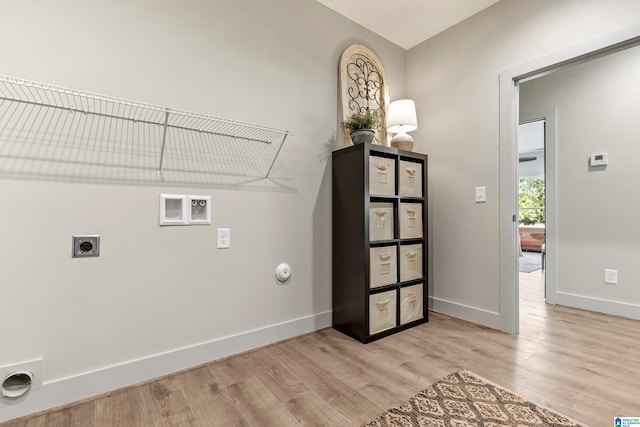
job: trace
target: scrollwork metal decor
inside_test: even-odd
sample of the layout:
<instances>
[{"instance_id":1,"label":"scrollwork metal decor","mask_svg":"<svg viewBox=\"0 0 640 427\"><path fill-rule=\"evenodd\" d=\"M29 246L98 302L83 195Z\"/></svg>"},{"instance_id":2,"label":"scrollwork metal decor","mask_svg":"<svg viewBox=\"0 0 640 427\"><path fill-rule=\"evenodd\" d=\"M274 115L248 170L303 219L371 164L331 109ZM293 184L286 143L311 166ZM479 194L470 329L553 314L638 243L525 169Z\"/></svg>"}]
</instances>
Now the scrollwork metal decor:
<instances>
[{"instance_id":1,"label":"scrollwork metal decor","mask_svg":"<svg viewBox=\"0 0 640 427\"><path fill-rule=\"evenodd\" d=\"M380 61L374 53L364 46L360 45L352 45L343 52L340 65L340 76L342 103L342 117L345 121L352 113L370 110L376 111L379 118L379 125L375 133L374 143L381 145L388 145L386 127L386 106L388 102L388 92L385 71ZM345 132L345 145L352 145L349 135Z\"/></svg>"}]
</instances>

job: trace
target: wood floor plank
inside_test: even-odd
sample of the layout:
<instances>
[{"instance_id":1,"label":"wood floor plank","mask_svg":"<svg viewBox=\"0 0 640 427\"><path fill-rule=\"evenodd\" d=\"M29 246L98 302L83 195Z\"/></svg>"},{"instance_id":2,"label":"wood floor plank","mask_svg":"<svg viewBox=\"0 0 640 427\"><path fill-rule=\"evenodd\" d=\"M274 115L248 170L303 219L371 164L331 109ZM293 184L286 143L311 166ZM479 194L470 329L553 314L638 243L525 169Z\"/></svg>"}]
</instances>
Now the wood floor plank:
<instances>
[{"instance_id":1,"label":"wood floor plank","mask_svg":"<svg viewBox=\"0 0 640 427\"><path fill-rule=\"evenodd\" d=\"M373 343L368 346L371 351L364 352L358 351L350 351L345 348L345 342L342 337L335 336L333 329L320 332L327 338L322 340L330 351L330 355L342 354L346 356L340 360L340 364L347 362L351 366L356 366L359 368L352 371L350 375L345 376L341 378L344 382L348 384L352 383L354 379L363 379L367 383L372 382L382 384L388 384L387 389L388 394L394 394L395 391L400 391L400 394L404 395L406 390L406 385L409 384L411 389L415 389L415 384L420 382L417 376L407 371L395 369L394 366L399 363L389 364L388 357L380 357L380 350L375 348L380 343ZM297 349L311 359L315 361L317 360L312 349L305 352L303 348L297 347ZM394 375L393 381L385 382L385 378L390 375ZM330 362L330 365L337 365L334 356ZM403 390L394 390L394 388L403 388Z\"/></svg>"},{"instance_id":2,"label":"wood floor plank","mask_svg":"<svg viewBox=\"0 0 640 427\"><path fill-rule=\"evenodd\" d=\"M256 426L272 426L276 427L285 426L293 426L299 424L293 415L288 412L286 408L257 377L251 377L230 385L226 389L234 405L247 421L249 425Z\"/></svg>"},{"instance_id":3,"label":"wood floor plank","mask_svg":"<svg viewBox=\"0 0 640 427\"><path fill-rule=\"evenodd\" d=\"M45 424L47 426L83 427L90 427L95 425L95 401L87 401L87 402L79 404L61 411L56 411L48 413L46 417Z\"/></svg>"},{"instance_id":4,"label":"wood floor plank","mask_svg":"<svg viewBox=\"0 0 640 427\"><path fill-rule=\"evenodd\" d=\"M311 360L320 367L339 379L351 376L363 371L363 367L358 364L353 362L346 353L338 359L331 343L325 340L316 338L314 333L314 336L293 340L288 343L298 352ZM284 347L275 347L268 349L270 353L277 357L282 354ZM354 341L350 340L356 349L358 344ZM340 339L345 339L345 336L336 331L335 332L341 335ZM333 330L326 330L331 335Z\"/></svg>"},{"instance_id":5,"label":"wood floor plank","mask_svg":"<svg viewBox=\"0 0 640 427\"><path fill-rule=\"evenodd\" d=\"M71 426L72 424L70 411L57 411L49 414L46 417L45 426ZM91 424L86 424L89 425Z\"/></svg>"},{"instance_id":6,"label":"wood floor plank","mask_svg":"<svg viewBox=\"0 0 640 427\"><path fill-rule=\"evenodd\" d=\"M339 411L347 418L351 420L356 418L375 405L369 400L357 391L350 387L310 359L297 351L291 342L287 342L280 345L287 351L279 356L287 365L291 371L309 385L311 389ZM335 362L340 363L339 359Z\"/></svg>"},{"instance_id":7,"label":"wood floor plank","mask_svg":"<svg viewBox=\"0 0 640 427\"><path fill-rule=\"evenodd\" d=\"M95 426L103 426L124 427L149 425L153 425L152 417L143 411L143 403L139 387L132 387L121 392L112 394L106 397L98 398L95 403Z\"/></svg>"},{"instance_id":8,"label":"wood floor plank","mask_svg":"<svg viewBox=\"0 0 640 427\"><path fill-rule=\"evenodd\" d=\"M240 359L247 367L276 397L281 402L286 402L309 390L309 387L304 383L285 365L270 355L267 351L263 349L243 355Z\"/></svg>"},{"instance_id":9,"label":"wood floor plank","mask_svg":"<svg viewBox=\"0 0 640 427\"><path fill-rule=\"evenodd\" d=\"M215 377L217 382L222 386L227 386L235 383L241 380L251 378L253 374L242 361L240 357L230 357L209 365L207 366Z\"/></svg>"},{"instance_id":10,"label":"wood floor plank","mask_svg":"<svg viewBox=\"0 0 640 427\"><path fill-rule=\"evenodd\" d=\"M344 379L345 383L349 379L366 377L368 381L379 384L384 384L390 394L398 393L404 396L407 388L413 390L420 381L419 376L408 371L400 369L394 369L400 362L389 363L389 355L381 356L380 345L376 342L369 344L368 351L349 351L350 343L346 343L342 338L338 339L332 331L327 330L318 332L330 347L333 354L341 354L345 355L345 359L358 366L362 367L361 371L350 376ZM389 380L388 376L393 376L393 380Z\"/></svg>"},{"instance_id":11,"label":"wood floor plank","mask_svg":"<svg viewBox=\"0 0 640 427\"><path fill-rule=\"evenodd\" d=\"M227 397L227 394L223 392L224 387L217 382L217 378L209 368L209 366L203 366L175 376L170 379L175 386L181 390L193 414L202 426L228 425L231 426L247 426L249 425L241 414Z\"/></svg>"},{"instance_id":12,"label":"wood floor plank","mask_svg":"<svg viewBox=\"0 0 640 427\"><path fill-rule=\"evenodd\" d=\"M166 378L142 386L140 389L144 411L153 421L153 425L158 426L200 426L189 406L182 391L173 384L170 379Z\"/></svg>"},{"instance_id":13,"label":"wood floor plank","mask_svg":"<svg viewBox=\"0 0 640 427\"><path fill-rule=\"evenodd\" d=\"M579 420L586 424L594 427L603 426L614 426L613 421L615 417L624 416L636 417L640 412L640 403L638 400L638 395L632 396L635 400L635 403L623 402L618 401L614 398L603 398L602 391L595 390L591 393L587 393L580 399L572 410L567 412L567 415Z\"/></svg>"},{"instance_id":14,"label":"wood floor plank","mask_svg":"<svg viewBox=\"0 0 640 427\"><path fill-rule=\"evenodd\" d=\"M46 415L37 415L28 417L6 422L7 423L0 423L1 427L47 427L46 423Z\"/></svg>"},{"instance_id":15,"label":"wood floor plank","mask_svg":"<svg viewBox=\"0 0 640 427\"><path fill-rule=\"evenodd\" d=\"M296 419L301 425L319 427L342 427L350 424L349 420L336 409L314 392L309 390L286 402L286 408Z\"/></svg>"}]
</instances>

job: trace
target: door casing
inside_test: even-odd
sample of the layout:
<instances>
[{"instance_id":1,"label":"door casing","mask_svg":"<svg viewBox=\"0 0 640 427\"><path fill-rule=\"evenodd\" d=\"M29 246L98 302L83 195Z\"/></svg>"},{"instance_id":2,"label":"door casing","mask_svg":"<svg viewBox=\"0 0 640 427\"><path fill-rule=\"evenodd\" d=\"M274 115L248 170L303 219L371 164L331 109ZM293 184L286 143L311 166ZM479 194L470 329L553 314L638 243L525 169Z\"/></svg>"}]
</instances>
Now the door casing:
<instances>
[{"instance_id":1,"label":"door casing","mask_svg":"<svg viewBox=\"0 0 640 427\"><path fill-rule=\"evenodd\" d=\"M519 123L519 83L551 73L567 65L587 61L593 58L640 43L640 23L607 33L584 42L503 70L499 74L499 162L500 166L499 181L500 185L499 222L499 270L500 292L500 329L507 333L519 333L518 255L517 248L517 170L518 154L516 136L516 130Z\"/></svg>"}]
</instances>

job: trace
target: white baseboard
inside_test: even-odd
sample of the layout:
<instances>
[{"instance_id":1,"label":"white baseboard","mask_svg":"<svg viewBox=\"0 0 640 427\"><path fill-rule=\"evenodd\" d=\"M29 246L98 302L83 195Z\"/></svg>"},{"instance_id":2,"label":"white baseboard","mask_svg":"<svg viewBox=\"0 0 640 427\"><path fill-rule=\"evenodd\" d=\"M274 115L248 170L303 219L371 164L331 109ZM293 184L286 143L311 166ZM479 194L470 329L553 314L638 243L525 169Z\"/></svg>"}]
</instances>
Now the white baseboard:
<instances>
[{"instance_id":1,"label":"white baseboard","mask_svg":"<svg viewBox=\"0 0 640 427\"><path fill-rule=\"evenodd\" d=\"M566 306L607 314L640 320L640 306L632 304L593 298L579 295L559 292L550 292L546 298L548 303Z\"/></svg>"},{"instance_id":2,"label":"white baseboard","mask_svg":"<svg viewBox=\"0 0 640 427\"><path fill-rule=\"evenodd\" d=\"M45 382L42 388L29 391L25 397L16 400L0 399L0 422L2 422L118 389L229 356L320 329L331 326L332 322L332 311L322 313L273 325L156 355L50 382Z\"/></svg>"},{"instance_id":3,"label":"white baseboard","mask_svg":"<svg viewBox=\"0 0 640 427\"><path fill-rule=\"evenodd\" d=\"M432 297L429 297L429 309L433 311L457 318L465 320L495 329L500 329L500 314L493 312L445 300Z\"/></svg>"}]
</instances>

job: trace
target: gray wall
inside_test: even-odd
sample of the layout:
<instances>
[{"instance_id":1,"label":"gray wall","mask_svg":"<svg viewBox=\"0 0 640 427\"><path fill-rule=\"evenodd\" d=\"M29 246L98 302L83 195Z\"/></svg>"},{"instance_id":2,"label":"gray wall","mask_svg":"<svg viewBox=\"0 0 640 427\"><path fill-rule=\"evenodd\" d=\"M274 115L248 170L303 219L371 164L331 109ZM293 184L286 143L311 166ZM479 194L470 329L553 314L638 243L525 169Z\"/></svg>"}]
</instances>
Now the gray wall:
<instances>
[{"instance_id":1,"label":"gray wall","mask_svg":"<svg viewBox=\"0 0 640 427\"><path fill-rule=\"evenodd\" d=\"M504 0L408 51L407 62L407 94L416 100L420 128L412 134L416 141L416 150L429 154L431 279L432 307L437 310L494 327L500 327L499 266L499 104L498 77L501 70L565 48L607 32L636 22L640 12L640 3L632 0L618 0L613 2L568 0L550 1ZM475 186L486 186L488 203L474 204L474 190Z\"/></svg>"},{"instance_id":2,"label":"gray wall","mask_svg":"<svg viewBox=\"0 0 640 427\"><path fill-rule=\"evenodd\" d=\"M613 303L617 304L616 313L630 315L630 306L640 306L640 250L638 245L639 229L637 215L640 205L636 196L640 175L636 160L640 155L638 140L640 129L637 113L640 109L640 47L635 47L574 66L564 68L552 74L520 84L520 110L522 114L557 108L556 128L557 248L557 284L548 297L562 303L608 312ZM591 153L609 153L609 166L590 168L588 161ZM617 269L619 285L604 284L604 268Z\"/></svg>"},{"instance_id":3,"label":"gray wall","mask_svg":"<svg viewBox=\"0 0 640 427\"><path fill-rule=\"evenodd\" d=\"M387 69L391 99L405 96L405 51L311 0L159 1L31 1L4 0L0 17L0 74L294 131L285 146L281 157L298 190L294 193L103 185L0 180L2 238L0 244L0 296L3 324L0 366L44 356L46 382L305 317L331 311L331 210L329 142L338 128L338 63L341 52L352 43L363 43L377 53ZM212 226L158 227L159 193L211 195L213 206ZM70 259L72 234L102 234L102 255L96 259ZM215 249L216 227L231 227L232 249ZM277 284L273 272L280 261L292 265L292 279L285 285Z\"/></svg>"}]
</instances>

